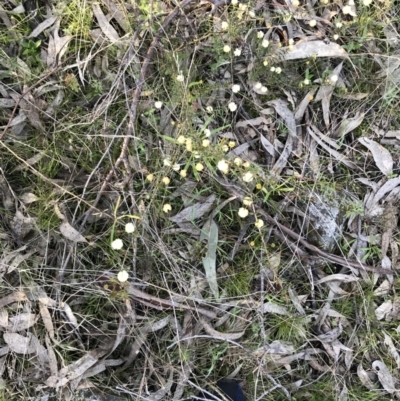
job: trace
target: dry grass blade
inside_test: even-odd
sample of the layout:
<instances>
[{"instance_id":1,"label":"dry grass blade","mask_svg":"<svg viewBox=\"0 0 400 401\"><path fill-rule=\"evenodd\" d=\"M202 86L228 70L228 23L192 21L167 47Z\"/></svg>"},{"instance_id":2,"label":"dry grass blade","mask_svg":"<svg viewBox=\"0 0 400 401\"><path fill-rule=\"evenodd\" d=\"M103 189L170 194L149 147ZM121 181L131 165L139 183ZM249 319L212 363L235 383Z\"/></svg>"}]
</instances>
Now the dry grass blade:
<instances>
[{"instance_id":1,"label":"dry grass blade","mask_svg":"<svg viewBox=\"0 0 400 401\"><path fill-rule=\"evenodd\" d=\"M393 168L393 159L389 151L381 145L374 141L367 138L363 137L358 139L358 141L365 146L370 150L373 156L375 162L377 166L382 173L387 176L392 174Z\"/></svg>"}]
</instances>

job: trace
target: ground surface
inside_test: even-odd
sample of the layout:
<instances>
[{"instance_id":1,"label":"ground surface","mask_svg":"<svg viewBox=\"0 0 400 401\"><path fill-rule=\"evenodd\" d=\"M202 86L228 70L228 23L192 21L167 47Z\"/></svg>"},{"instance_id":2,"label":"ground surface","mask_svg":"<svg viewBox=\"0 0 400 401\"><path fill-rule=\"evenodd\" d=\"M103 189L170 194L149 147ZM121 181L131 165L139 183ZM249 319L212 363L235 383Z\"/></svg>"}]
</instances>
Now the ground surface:
<instances>
[{"instance_id":1,"label":"ground surface","mask_svg":"<svg viewBox=\"0 0 400 401\"><path fill-rule=\"evenodd\" d=\"M219 378L230 377L241 381L247 400L386 400L400 398L400 329L398 204L400 195L399 160L400 130L400 5L396 0L247 1L56 0L3 0L0 5L0 237L0 348L0 400L185 400L203 388L212 389Z\"/></svg>"}]
</instances>

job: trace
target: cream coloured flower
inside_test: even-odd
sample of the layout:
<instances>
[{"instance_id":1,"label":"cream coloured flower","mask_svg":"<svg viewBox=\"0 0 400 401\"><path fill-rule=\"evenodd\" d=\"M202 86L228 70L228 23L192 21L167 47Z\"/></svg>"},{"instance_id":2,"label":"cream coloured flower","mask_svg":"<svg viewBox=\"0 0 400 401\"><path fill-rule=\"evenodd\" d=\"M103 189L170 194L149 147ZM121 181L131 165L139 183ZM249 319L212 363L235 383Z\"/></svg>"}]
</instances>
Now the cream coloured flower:
<instances>
[{"instance_id":1,"label":"cream coloured flower","mask_svg":"<svg viewBox=\"0 0 400 401\"><path fill-rule=\"evenodd\" d=\"M120 239L115 239L111 244L111 248L114 250L121 250L123 247L123 241Z\"/></svg>"},{"instance_id":2,"label":"cream coloured flower","mask_svg":"<svg viewBox=\"0 0 400 401\"><path fill-rule=\"evenodd\" d=\"M247 168L250 167L250 162L247 161L243 163L243 167Z\"/></svg>"},{"instance_id":3,"label":"cream coloured flower","mask_svg":"<svg viewBox=\"0 0 400 401\"><path fill-rule=\"evenodd\" d=\"M134 232L135 230L135 225L132 223L127 223L125 226L125 232L129 234Z\"/></svg>"},{"instance_id":4,"label":"cream coloured flower","mask_svg":"<svg viewBox=\"0 0 400 401\"><path fill-rule=\"evenodd\" d=\"M118 281L122 283L126 282L128 280L129 276L128 272L125 270L123 270L119 272L117 276Z\"/></svg>"},{"instance_id":5,"label":"cream coloured flower","mask_svg":"<svg viewBox=\"0 0 400 401\"><path fill-rule=\"evenodd\" d=\"M311 27L315 27L317 25L317 21L314 19L313 19L309 21L309 26Z\"/></svg>"},{"instance_id":6,"label":"cream coloured flower","mask_svg":"<svg viewBox=\"0 0 400 401\"><path fill-rule=\"evenodd\" d=\"M295 7L299 7L300 3L300 1L298 0L292 0L292 5Z\"/></svg>"},{"instance_id":7,"label":"cream coloured flower","mask_svg":"<svg viewBox=\"0 0 400 401\"><path fill-rule=\"evenodd\" d=\"M207 128L204 130L204 134L206 137L210 137L211 135L211 130Z\"/></svg>"},{"instance_id":8,"label":"cream coloured flower","mask_svg":"<svg viewBox=\"0 0 400 401\"><path fill-rule=\"evenodd\" d=\"M246 206L251 206L253 203L252 199L250 198L252 197L247 196L245 198L244 196L243 203Z\"/></svg>"},{"instance_id":9,"label":"cream coloured flower","mask_svg":"<svg viewBox=\"0 0 400 401\"><path fill-rule=\"evenodd\" d=\"M336 83L337 82L339 78L338 75L332 75L330 78L330 82L332 83Z\"/></svg>"},{"instance_id":10,"label":"cream coloured flower","mask_svg":"<svg viewBox=\"0 0 400 401\"><path fill-rule=\"evenodd\" d=\"M235 93L239 92L241 88L239 84L235 84L233 85L232 86L232 92Z\"/></svg>"},{"instance_id":11,"label":"cream coloured flower","mask_svg":"<svg viewBox=\"0 0 400 401\"><path fill-rule=\"evenodd\" d=\"M180 176L183 178L185 178L187 175L187 171L185 170L181 170L180 172Z\"/></svg>"},{"instance_id":12,"label":"cream coloured flower","mask_svg":"<svg viewBox=\"0 0 400 401\"><path fill-rule=\"evenodd\" d=\"M254 175L249 171L245 173L242 177L243 181L248 183L252 181L253 181L254 177Z\"/></svg>"},{"instance_id":13,"label":"cream coloured flower","mask_svg":"<svg viewBox=\"0 0 400 401\"><path fill-rule=\"evenodd\" d=\"M186 141L187 140L185 136L181 135L179 135L177 139L177 143L180 144L184 144Z\"/></svg>"},{"instance_id":14,"label":"cream coloured flower","mask_svg":"<svg viewBox=\"0 0 400 401\"><path fill-rule=\"evenodd\" d=\"M338 40L339 36L338 34L334 34L333 36L333 40L336 40L334 41Z\"/></svg>"},{"instance_id":15,"label":"cream coloured flower","mask_svg":"<svg viewBox=\"0 0 400 401\"><path fill-rule=\"evenodd\" d=\"M186 141L186 149L188 152L192 152L193 146L192 140L191 138L187 138Z\"/></svg>"},{"instance_id":16,"label":"cream coloured flower","mask_svg":"<svg viewBox=\"0 0 400 401\"><path fill-rule=\"evenodd\" d=\"M335 23L336 28L340 29L341 27L342 29L343 23L339 21Z\"/></svg>"},{"instance_id":17,"label":"cream coloured flower","mask_svg":"<svg viewBox=\"0 0 400 401\"><path fill-rule=\"evenodd\" d=\"M262 46L263 48L267 48L269 45L269 41L265 39L262 41Z\"/></svg>"},{"instance_id":18,"label":"cream coloured flower","mask_svg":"<svg viewBox=\"0 0 400 401\"><path fill-rule=\"evenodd\" d=\"M204 147L208 147L210 144L210 140L208 139L204 139L202 142L202 146Z\"/></svg>"},{"instance_id":19,"label":"cream coloured flower","mask_svg":"<svg viewBox=\"0 0 400 401\"><path fill-rule=\"evenodd\" d=\"M249 15L251 18L255 18L256 16L255 12L252 10L249 11Z\"/></svg>"},{"instance_id":20,"label":"cream coloured flower","mask_svg":"<svg viewBox=\"0 0 400 401\"><path fill-rule=\"evenodd\" d=\"M217 167L222 173L227 174L229 170L229 165L226 160L220 160L217 165Z\"/></svg>"},{"instance_id":21,"label":"cream coloured flower","mask_svg":"<svg viewBox=\"0 0 400 401\"><path fill-rule=\"evenodd\" d=\"M237 110L237 106L235 102L230 102L228 105L228 107L231 112L235 112Z\"/></svg>"},{"instance_id":22,"label":"cream coloured flower","mask_svg":"<svg viewBox=\"0 0 400 401\"><path fill-rule=\"evenodd\" d=\"M264 86L261 87L261 92L263 93L267 93L268 92L268 88Z\"/></svg>"},{"instance_id":23,"label":"cream coloured flower","mask_svg":"<svg viewBox=\"0 0 400 401\"><path fill-rule=\"evenodd\" d=\"M164 204L163 207L163 212L165 213L169 213L172 209L171 205L169 204Z\"/></svg>"},{"instance_id":24,"label":"cream coloured flower","mask_svg":"<svg viewBox=\"0 0 400 401\"><path fill-rule=\"evenodd\" d=\"M222 146L222 150L225 152L228 152L229 150L229 146L227 144L223 144Z\"/></svg>"},{"instance_id":25,"label":"cream coloured flower","mask_svg":"<svg viewBox=\"0 0 400 401\"><path fill-rule=\"evenodd\" d=\"M264 221L261 219L256 219L255 223L254 223L256 227L260 229L261 228L264 226Z\"/></svg>"},{"instance_id":26,"label":"cream coloured flower","mask_svg":"<svg viewBox=\"0 0 400 401\"><path fill-rule=\"evenodd\" d=\"M239 167L242 165L243 161L240 157L236 157L234 160L234 164Z\"/></svg>"},{"instance_id":27,"label":"cream coloured flower","mask_svg":"<svg viewBox=\"0 0 400 401\"><path fill-rule=\"evenodd\" d=\"M282 72L282 71L281 67L277 67L275 70L276 73L279 74Z\"/></svg>"},{"instance_id":28,"label":"cream coloured flower","mask_svg":"<svg viewBox=\"0 0 400 401\"><path fill-rule=\"evenodd\" d=\"M181 167L179 166L181 165L177 163L172 165L172 169L177 172L179 171Z\"/></svg>"},{"instance_id":29,"label":"cream coloured flower","mask_svg":"<svg viewBox=\"0 0 400 401\"><path fill-rule=\"evenodd\" d=\"M225 45L223 48L223 50L225 53L229 53L231 51L231 47L229 45Z\"/></svg>"},{"instance_id":30,"label":"cream coloured flower","mask_svg":"<svg viewBox=\"0 0 400 401\"><path fill-rule=\"evenodd\" d=\"M229 26L228 22L227 21L223 21L221 24L221 25L222 30L227 30Z\"/></svg>"},{"instance_id":31,"label":"cream coloured flower","mask_svg":"<svg viewBox=\"0 0 400 401\"><path fill-rule=\"evenodd\" d=\"M154 180L154 174L148 174L146 177L147 180L151 182L152 181Z\"/></svg>"},{"instance_id":32,"label":"cream coloured flower","mask_svg":"<svg viewBox=\"0 0 400 401\"><path fill-rule=\"evenodd\" d=\"M249 211L246 208L242 207L240 209L239 207L238 213L239 217L244 218L245 218L249 215Z\"/></svg>"},{"instance_id":33,"label":"cream coloured flower","mask_svg":"<svg viewBox=\"0 0 400 401\"><path fill-rule=\"evenodd\" d=\"M195 169L200 172L204 170L204 165L202 163L198 163L195 165Z\"/></svg>"},{"instance_id":34,"label":"cream coloured flower","mask_svg":"<svg viewBox=\"0 0 400 401\"><path fill-rule=\"evenodd\" d=\"M236 142L234 141L229 141L228 144L229 149L230 148L234 148L236 146Z\"/></svg>"},{"instance_id":35,"label":"cream coloured flower","mask_svg":"<svg viewBox=\"0 0 400 401\"><path fill-rule=\"evenodd\" d=\"M262 39L264 36L264 32L262 31L258 31L257 34L257 38Z\"/></svg>"},{"instance_id":36,"label":"cream coloured flower","mask_svg":"<svg viewBox=\"0 0 400 401\"><path fill-rule=\"evenodd\" d=\"M160 101L156 101L154 104L155 108L157 109L161 109L163 105L164 104Z\"/></svg>"},{"instance_id":37,"label":"cream coloured flower","mask_svg":"<svg viewBox=\"0 0 400 401\"><path fill-rule=\"evenodd\" d=\"M257 90L261 89L262 85L260 82L258 82L254 84L254 88Z\"/></svg>"},{"instance_id":38,"label":"cream coloured flower","mask_svg":"<svg viewBox=\"0 0 400 401\"><path fill-rule=\"evenodd\" d=\"M234 51L234 56L238 57L239 56L241 55L241 50L240 48L236 48Z\"/></svg>"},{"instance_id":39,"label":"cream coloured flower","mask_svg":"<svg viewBox=\"0 0 400 401\"><path fill-rule=\"evenodd\" d=\"M166 177L161 178L163 179L161 180L164 185L169 185L170 181L170 178L165 176Z\"/></svg>"},{"instance_id":40,"label":"cream coloured flower","mask_svg":"<svg viewBox=\"0 0 400 401\"><path fill-rule=\"evenodd\" d=\"M213 111L213 107L210 105L206 107L206 110L208 113L212 113Z\"/></svg>"},{"instance_id":41,"label":"cream coloured flower","mask_svg":"<svg viewBox=\"0 0 400 401\"><path fill-rule=\"evenodd\" d=\"M183 74L181 72L176 78L178 82L183 82L185 78Z\"/></svg>"},{"instance_id":42,"label":"cream coloured flower","mask_svg":"<svg viewBox=\"0 0 400 401\"><path fill-rule=\"evenodd\" d=\"M372 4L372 0L363 0L362 2L364 6L368 6Z\"/></svg>"},{"instance_id":43,"label":"cream coloured flower","mask_svg":"<svg viewBox=\"0 0 400 401\"><path fill-rule=\"evenodd\" d=\"M170 159L169 158L165 158L163 161L164 166L169 167L173 164L172 163Z\"/></svg>"}]
</instances>

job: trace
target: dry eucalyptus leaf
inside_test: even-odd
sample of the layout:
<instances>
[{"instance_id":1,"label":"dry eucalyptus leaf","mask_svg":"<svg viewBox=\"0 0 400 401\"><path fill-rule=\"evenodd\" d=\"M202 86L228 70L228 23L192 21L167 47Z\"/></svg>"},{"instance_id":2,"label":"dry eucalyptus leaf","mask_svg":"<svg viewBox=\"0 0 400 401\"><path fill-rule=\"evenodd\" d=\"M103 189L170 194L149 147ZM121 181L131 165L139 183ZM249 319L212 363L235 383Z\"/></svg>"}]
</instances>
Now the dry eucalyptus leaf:
<instances>
[{"instance_id":1,"label":"dry eucalyptus leaf","mask_svg":"<svg viewBox=\"0 0 400 401\"><path fill-rule=\"evenodd\" d=\"M338 44L334 42L326 43L322 40L315 41L308 41L300 42L295 45L292 50L288 50L288 48L283 48L285 60L294 60L315 57L331 57L348 58L347 52Z\"/></svg>"},{"instance_id":2,"label":"dry eucalyptus leaf","mask_svg":"<svg viewBox=\"0 0 400 401\"><path fill-rule=\"evenodd\" d=\"M339 323L338 327L335 328L323 334L317 336L320 341L324 343L329 343L334 341L335 339L336 341L343 331L343 326Z\"/></svg>"},{"instance_id":3,"label":"dry eucalyptus leaf","mask_svg":"<svg viewBox=\"0 0 400 401\"><path fill-rule=\"evenodd\" d=\"M365 114L364 112L357 112L355 116L352 118L344 119L341 123L337 130L334 132L333 137L336 138L342 138L348 133L354 130L355 129L363 122Z\"/></svg>"},{"instance_id":4,"label":"dry eucalyptus leaf","mask_svg":"<svg viewBox=\"0 0 400 401\"><path fill-rule=\"evenodd\" d=\"M207 333L211 336L213 336L226 339L227 340L236 340L242 337L245 333L245 331L238 332L232 333L220 332L214 329L208 322L201 318L200 317L200 321L204 328Z\"/></svg>"},{"instance_id":5,"label":"dry eucalyptus leaf","mask_svg":"<svg viewBox=\"0 0 400 401\"><path fill-rule=\"evenodd\" d=\"M377 320L382 320L388 317L389 317L393 307L393 304L391 300L387 300L389 301L384 302L378 307L375 309L375 313Z\"/></svg>"},{"instance_id":6,"label":"dry eucalyptus leaf","mask_svg":"<svg viewBox=\"0 0 400 401\"><path fill-rule=\"evenodd\" d=\"M33 326L37 321L38 320L38 316L34 314L30 313L21 313L17 315L10 317L8 326L6 328L7 331L13 333L28 329L29 328Z\"/></svg>"},{"instance_id":7,"label":"dry eucalyptus leaf","mask_svg":"<svg viewBox=\"0 0 400 401\"><path fill-rule=\"evenodd\" d=\"M295 346L291 343L287 341L274 340L267 347L266 352L269 354L273 354L288 355L293 354L297 351L296 350Z\"/></svg>"},{"instance_id":8,"label":"dry eucalyptus leaf","mask_svg":"<svg viewBox=\"0 0 400 401\"><path fill-rule=\"evenodd\" d=\"M0 307L3 307L10 304L17 302L21 302L26 301L28 300L25 294L22 292L17 291L17 292L10 294L0 299Z\"/></svg>"},{"instance_id":9,"label":"dry eucalyptus leaf","mask_svg":"<svg viewBox=\"0 0 400 401\"><path fill-rule=\"evenodd\" d=\"M274 156L275 152L274 146L261 134L260 133L260 137L261 143L266 152L272 156Z\"/></svg>"},{"instance_id":10,"label":"dry eucalyptus leaf","mask_svg":"<svg viewBox=\"0 0 400 401\"><path fill-rule=\"evenodd\" d=\"M180 212L176 215L170 218L171 221L179 225L183 223L190 222L203 216L210 211L217 197L213 194L208 197L204 202L200 202L186 208Z\"/></svg>"},{"instance_id":11,"label":"dry eucalyptus leaf","mask_svg":"<svg viewBox=\"0 0 400 401\"><path fill-rule=\"evenodd\" d=\"M367 372L363 367L361 363L360 363L357 368L357 373L358 377L363 385L370 390L374 390L376 388L370 377Z\"/></svg>"},{"instance_id":12,"label":"dry eucalyptus leaf","mask_svg":"<svg viewBox=\"0 0 400 401\"><path fill-rule=\"evenodd\" d=\"M395 381L392 375L387 367L384 362L377 360L372 363L372 367L376 370L378 377L379 380L381 384L386 391L391 394L392 394L398 391L397 390L395 386Z\"/></svg>"},{"instance_id":13,"label":"dry eucalyptus leaf","mask_svg":"<svg viewBox=\"0 0 400 401\"><path fill-rule=\"evenodd\" d=\"M361 137L363 138L358 138L358 141L365 146L370 150L373 156L375 163L379 169L383 174L387 176L391 174L393 170L393 160L390 152L378 143L372 140L365 137Z\"/></svg>"},{"instance_id":14,"label":"dry eucalyptus leaf","mask_svg":"<svg viewBox=\"0 0 400 401\"><path fill-rule=\"evenodd\" d=\"M297 121L303 118L305 112L309 104L314 97L314 95L318 88L315 86L308 92L300 103L297 107L295 113L295 120Z\"/></svg>"},{"instance_id":15,"label":"dry eucalyptus leaf","mask_svg":"<svg viewBox=\"0 0 400 401\"><path fill-rule=\"evenodd\" d=\"M124 9L122 5L125 3L114 1L116 2L114 2L110 0L103 0L110 12L110 14L117 22L122 29L127 33L132 31L128 16L129 15L126 9ZM162 4L156 6L162 6Z\"/></svg>"},{"instance_id":16,"label":"dry eucalyptus leaf","mask_svg":"<svg viewBox=\"0 0 400 401\"><path fill-rule=\"evenodd\" d=\"M8 325L8 313L6 309L2 308L0 308L0 326L3 327L7 327Z\"/></svg>"},{"instance_id":17,"label":"dry eucalyptus leaf","mask_svg":"<svg viewBox=\"0 0 400 401\"><path fill-rule=\"evenodd\" d=\"M16 254L14 252L6 256L12 257L12 259L8 259L8 262L5 262L6 258L3 258L0 262L0 276L3 272L8 274L17 269L22 262L30 258L35 252L33 249L25 254L20 253Z\"/></svg>"},{"instance_id":18,"label":"dry eucalyptus leaf","mask_svg":"<svg viewBox=\"0 0 400 401\"><path fill-rule=\"evenodd\" d=\"M271 169L274 174L279 174L282 170L287 164L288 159L292 151L295 146L295 139L297 138L296 131L296 125L295 118L293 113L287 106L286 102L279 99L268 102L268 105L275 107L276 112L283 120L289 132L286 142L285 146L279 158Z\"/></svg>"},{"instance_id":19,"label":"dry eucalyptus leaf","mask_svg":"<svg viewBox=\"0 0 400 401\"><path fill-rule=\"evenodd\" d=\"M381 199L388 193L389 193L395 189L399 184L400 186L400 177L395 177L397 178L392 178L388 180L385 182L386 179L381 181L380 183L380 187L378 186L374 188L374 190L375 194L371 194L371 196L367 201L365 205L365 208L368 212L370 215L370 209L371 209L376 206ZM384 211L383 209L382 212Z\"/></svg>"},{"instance_id":20,"label":"dry eucalyptus leaf","mask_svg":"<svg viewBox=\"0 0 400 401\"><path fill-rule=\"evenodd\" d=\"M58 32L60 24L60 19L58 19L55 24L53 31L53 34L50 34L47 55L47 66L52 67L61 63L61 59L67 50L68 44L72 37L71 35L67 35L62 37L60 37Z\"/></svg>"},{"instance_id":21,"label":"dry eucalyptus leaf","mask_svg":"<svg viewBox=\"0 0 400 401\"><path fill-rule=\"evenodd\" d=\"M27 205L37 201L39 199L35 194L28 192L30 193L25 193L20 196L19 198L23 203Z\"/></svg>"},{"instance_id":22,"label":"dry eucalyptus leaf","mask_svg":"<svg viewBox=\"0 0 400 401\"><path fill-rule=\"evenodd\" d=\"M203 227L201 233L200 240L207 239L207 251L206 255L203 259L203 264L207 280L211 290L216 300L219 300L219 290L217 281L216 268L216 254L218 243L218 227L213 219L209 219Z\"/></svg>"},{"instance_id":23,"label":"dry eucalyptus leaf","mask_svg":"<svg viewBox=\"0 0 400 401\"><path fill-rule=\"evenodd\" d=\"M68 222L64 221L60 226L60 231L63 236L69 240L73 242L80 243L87 243L87 241L76 229L71 226Z\"/></svg>"},{"instance_id":24,"label":"dry eucalyptus leaf","mask_svg":"<svg viewBox=\"0 0 400 401\"><path fill-rule=\"evenodd\" d=\"M271 124L271 119L268 119L262 116L251 119L245 120L244 120L237 122L236 125L237 128L243 127L247 127L248 125L253 126L257 126L262 124L266 124L267 125Z\"/></svg>"},{"instance_id":25,"label":"dry eucalyptus leaf","mask_svg":"<svg viewBox=\"0 0 400 401\"><path fill-rule=\"evenodd\" d=\"M39 301L39 308L41 317L45 327L48 333L50 338L53 339L55 338L55 333L53 324L51 316L49 311L47 307L43 302Z\"/></svg>"},{"instance_id":26,"label":"dry eucalyptus leaf","mask_svg":"<svg viewBox=\"0 0 400 401\"><path fill-rule=\"evenodd\" d=\"M10 348L11 351L20 354L32 354L37 352L36 346L32 343L32 334L28 332L28 337L25 337L19 334L15 333L4 333L3 338L5 342Z\"/></svg>"},{"instance_id":27,"label":"dry eucalyptus leaf","mask_svg":"<svg viewBox=\"0 0 400 401\"><path fill-rule=\"evenodd\" d=\"M113 43L118 43L120 40L118 33L108 21L106 17L101 9L99 4L95 2L92 6L94 15L96 18L100 27L100 28L106 37Z\"/></svg>"},{"instance_id":28,"label":"dry eucalyptus leaf","mask_svg":"<svg viewBox=\"0 0 400 401\"><path fill-rule=\"evenodd\" d=\"M329 275L315 282L316 285L319 284L326 282L333 281L338 281L342 282L347 283L358 281L359 281L359 278L358 277L354 277L346 274L342 274L338 273L340 274L335 274Z\"/></svg>"},{"instance_id":29,"label":"dry eucalyptus leaf","mask_svg":"<svg viewBox=\"0 0 400 401\"><path fill-rule=\"evenodd\" d=\"M261 312L264 313L272 313L280 315L289 316L291 315L289 311L283 306L278 305L270 302L265 302L267 303L264 303L261 309Z\"/></svg>"},{"instance_id":30,"label":"dry eucalyptus leaf","mask_svg":"<svg viewBox=\"0 0 400 401\"><path fill-rule=\"evenodd\" d=\"M15 102L16 103L14 99L4 98L0 98L0 109L3 108L12 108L15 106Z\"/></svg>"},{"instance_id":31,"label":"dry eucalyptus leaf","mask_svg":"<svg viewBox=\"0 0 400 401\"><path fill-rule=\"evenodd\" d=\"M353 169L358 169L358 166L341 153L337 152L337 151L326 144L312 131L310 127L307 127L307 131L317 143L327 151L339 162L340 162Z\"/></svg>"},{"instance_id":32,"label":"dry eucalyptus leaf","mask_svg":"<svg viewBox=\"0 0 400 401\"><path fill-rule=\"evenodd\" d=\"M384 339L384 344L388 347L391 354L396 363L398 368L400 368L400 356L394 343L393 342L392 338L386 333L384 333L385 341Z\"/></svg>"},{"instance_id":33,"label":"dry eucalyptus leaf","mask_svg":"<svg viewBox=\"0 0 400 401\"><path fill-rule=\"evenodd\" d=\"M319 90L315 98L315 102L316 102L321 100L325 125L329 128L330 121L329 116L330 118L330 102L334 89L335 84L331 84L327 85L322 85ZM339 76L343 66L343 62L336 66L332 72L330 77L334 76Z\"/></svg>"},{"instance_id":34,"label":"dry eucalyptus leaf","mask_svg":"<svg viewBox=\"0 0 400 401\"><path fill-rule=\"evenodd\" d=\"M56 22L57 18L58 17L52 16L46 19L37 26L28 36L28 38L34 38L38 36L44 31L50 27Z\"/></svg>"}]
</instances>

